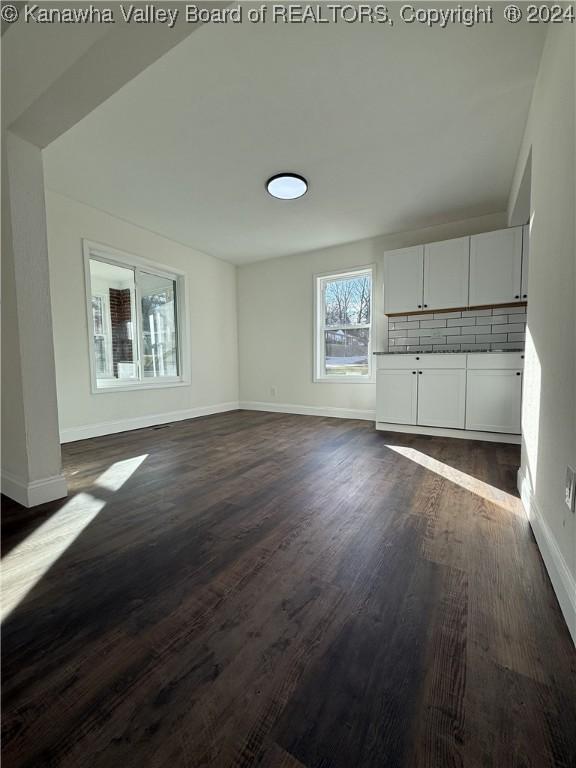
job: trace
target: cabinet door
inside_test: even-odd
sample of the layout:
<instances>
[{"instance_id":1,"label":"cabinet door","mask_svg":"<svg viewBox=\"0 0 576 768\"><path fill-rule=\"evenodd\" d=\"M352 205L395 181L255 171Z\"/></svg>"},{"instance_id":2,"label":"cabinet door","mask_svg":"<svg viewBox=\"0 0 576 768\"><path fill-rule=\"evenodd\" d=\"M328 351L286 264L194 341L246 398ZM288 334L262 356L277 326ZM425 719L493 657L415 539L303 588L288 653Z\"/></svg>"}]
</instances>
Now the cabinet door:
<instances>
[{"instance_id":1,"label":"cabinet door","mask_svg":"<svg viewBox=\"0 0 576 768\"><path fill-rule=\"evenodd\" d=\"M470 244L470 281L469 302L470 306L510 303L521 300L522 228L516 227L472 236Z\"/></svg>"},{"instance_id":2,"label":"cabinet door","mask_svg":"<svg viewBox=\"0 0 576 768\"><path fill-rule=\"evenodd\" d=\"M464 307L468 305L469 276L469 259L470 237L464 237L425 245L424 256L424 308L437 309Z\"/></svg>"},{"instance_id":3,"label":"cabinet door","mask_svg":"<svg viewBox=\"0 0 576 768\"><path fill-rule=\"evenodd\" d=\"M432 369L418 371L418 395L417 424L425 426L432 426L452 428L464 428L465 414L466 370L456 370Z\"/></svg>"},{"instance_id":4,"label":"cabinet door","mask_svg":"<svg viewBox=\"0 0 576 768\"><path fill-rule=\"evenodd\" d=\"M412 370L380 370L377 374L376 397L376 418L378 422L384 422L416 425L417 401L417 377L416 369Z\"/></svg>"},{"instance_id":5,"label":"cabinet door","mask_svg":"<svg viewBox=\"0 0 576 768\"><path fill-rule=\"evenodd\" d=\"M519 434L521 430L521 406L522 378L521 371L507 370L468 370L467 375L466 402L466 428L472 430Z\"/></svg>"},{"instance_id":6,"label":"cabinet door","mask_svg":"<svg viewBox=\"0 0 576 768\"><path fill-rule=\"evenodd\" d=\"M384 253L384 310L386 314L417 311L422 308L423 300L423 262L424 246L419 246L386 252Z\"/></svg>"},{"instance_id":7,"label":"cabinet door","mask_svg":"<svg viewBox=\"0 0 576 768\"><path fill-rule=\"evenodd\" d=\"M529 225L525 225L523 228L522 249L522 263L521 286L521 294L522 300L528 300L528 275L529 253Z\"/></svg>"}]
</instances>

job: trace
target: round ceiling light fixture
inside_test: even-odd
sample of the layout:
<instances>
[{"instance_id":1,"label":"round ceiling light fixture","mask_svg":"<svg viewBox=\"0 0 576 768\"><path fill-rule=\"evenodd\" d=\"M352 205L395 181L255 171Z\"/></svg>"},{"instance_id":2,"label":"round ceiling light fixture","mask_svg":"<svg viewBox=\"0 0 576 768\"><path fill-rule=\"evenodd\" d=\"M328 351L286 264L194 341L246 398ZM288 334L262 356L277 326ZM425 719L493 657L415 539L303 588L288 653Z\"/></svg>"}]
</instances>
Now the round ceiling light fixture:
<instances>
[{"instance_id":1,"label":"round ceiling light fixture","mask_svg":"<svg viewBox=\"0 0 576 768\"><path fill-rule=\"evenodd\" d=\"M306 179L298 174L290 173L279 173L268 179L266 186L268 193L275 198L283 200L289 200L296 199L304 195L307 191L308 187L308 183Z\"/></svg>"}]
</instances>

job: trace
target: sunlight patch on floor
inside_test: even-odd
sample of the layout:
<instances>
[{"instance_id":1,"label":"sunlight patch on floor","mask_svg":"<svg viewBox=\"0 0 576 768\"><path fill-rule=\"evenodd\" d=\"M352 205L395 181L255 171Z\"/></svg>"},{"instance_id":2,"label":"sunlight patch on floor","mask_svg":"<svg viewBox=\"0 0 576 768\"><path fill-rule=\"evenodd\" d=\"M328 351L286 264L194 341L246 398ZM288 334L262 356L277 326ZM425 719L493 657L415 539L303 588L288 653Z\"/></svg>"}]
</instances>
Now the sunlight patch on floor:
<instances>
[{"instance_id":1,"label":"sunlight patch on floor","mask_svg":"<svg viewBox=\"0 0 576 768\"><path fill-rule=\"evenodd\" d=\"M521 513L520 502L518 498L479 479L417 450L409 447L387 444L389 449L431 471L451 482L474 494L515 514Z\"/></svg>"},{"instance_id":2,"label":"sunlight patch on floor","mask_svg":"<svg viewBox=\"0 0 576 768\"><path fill-rule=\"evenodd\" d=\"M109 491L118 491L145 460L149 454L143 454L143 455L120 461L114 463L96 480L95 485Z\"/></svg>"},{"instance_id":3,"label":"sunlight patch on floor","mask_svg":"<svg viewBox=\"0 0 576 768\"><path fill-rule=\"evenodd\" d=\"M75 540L91 521L95 518L105 505L105 501L96 498L87 493L81 493L71 499L56 513L36 529L5 556L2 560L2 596L1 617L3 622Z\"/></svg>"},{"instance_id":4,"label":"sunlight patch on floor","mask_svg":"<svg viewBox=\"0 0 576 768\"><path fill-rule=\"evenodd\" d=\"M56 512L9 552L2 560L1 571L2 598L1 603L1 620L4 621L40 581L106 505L107 501L86 492L81 492L69 500ZM148 453L129 459L115 462L98 477L94 484L96 488L114 492L119 490L147 458Z\"/></svg>"}]
</instances>

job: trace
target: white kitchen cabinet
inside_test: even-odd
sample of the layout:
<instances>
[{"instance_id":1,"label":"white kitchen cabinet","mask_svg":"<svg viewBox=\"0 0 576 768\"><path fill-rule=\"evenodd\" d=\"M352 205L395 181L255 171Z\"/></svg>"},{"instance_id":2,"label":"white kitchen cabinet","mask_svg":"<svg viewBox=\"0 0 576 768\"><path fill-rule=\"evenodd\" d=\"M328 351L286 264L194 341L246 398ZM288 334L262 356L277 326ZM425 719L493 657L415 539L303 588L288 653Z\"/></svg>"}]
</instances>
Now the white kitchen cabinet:
<instances>
[{"instance_id":1,"label":"white kitchen cabinet","mask_svg":"<svg viewBox=\"0 0 576 768\"><path fill-rule=\"evenodd\" d=\"M522 249L522 263L521 286L521 297L523 301L528 300L528 276L529 254L529 250L530 246L529 241L529 225L525 225L523 228Z\"/></svg>"},{"instance_id":2,"label":"white kitchen cabinet","mask_svg":"<svg viewBox=\"0 0 576 768\"><path fill-rule=\"evenodd\" d=\"M468 369L467 374L466 397L466 428L472 430L516 434L521 433L521 411L522 375L521 370L479 369Z\"/></svg>"},{"instance_id":3,"label":"white kitchen cabinet","mask_svg":"<svg viewBox=\"0 0 576 768\"><path fill-rule=\"evenodd\" d=\"M475 306L513 303L521 300L522 246L522 227L516 227L475 235L470 238L470 277L469 306Z\"/></svg>"},{"instance_id":4,"label":"white kitchen cabinet","mask_svg":"<svg viewBox=\"0 0 576 768\"><path fill-rule=\"evenodd\" d=\"M424 246L424 295L423 308L440 309L463 307L468 306L469 288L469 259L470 237L464 237L445 241L428 244Z\"/></svg>"},{"instance_id":5,"label":"white kitchen cabinet","mask_svg":"<svg viewBox=\"0 0 576 768\"><path fill-rule=\"evenodd\" d=\"M425 426L432 426L464 429L465 421L466 370L451 369L418 369L418 393L417 424Z\"/></svg>"},{"instance_id":6,"label":"white kitchen cabinet","mask_svg":"<svg viewBox=\"0 0 576 768\"><path fill-rule=\"evenodd\" d=\"M417 393L418 377L416 369L408 370L378 370L377 379L376 415L377 421L401 424L416 425L417 409Z\"/></svg>"},{"instance_id":7,"label":"white kitchen cabinet","mask_svg":"<svg viewBox=\"0 0 576 768\"><path fill-rule=\"evenodd\" d=\"M407 312L416 312L422 309L423 299L423 273L424 245L385 252L384 257L384 313L389 314Z\"/></svg>"}]
</instances>

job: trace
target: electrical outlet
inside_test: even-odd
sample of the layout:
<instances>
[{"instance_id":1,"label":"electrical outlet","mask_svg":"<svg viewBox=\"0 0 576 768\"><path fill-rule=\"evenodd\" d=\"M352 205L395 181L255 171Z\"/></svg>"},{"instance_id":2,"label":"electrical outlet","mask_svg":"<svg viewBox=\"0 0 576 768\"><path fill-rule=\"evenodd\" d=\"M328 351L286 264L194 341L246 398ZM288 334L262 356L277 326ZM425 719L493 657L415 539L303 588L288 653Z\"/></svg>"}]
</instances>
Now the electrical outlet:
<instances>
[{"instance_id":1,"label":"electrical outlet","mask_svg":"<svg viewBox=\"0 0 576 768\"><path fill-rule=\"evenodd\" d=\"M566 472L565 500L568 507L573 514L576 510L576 471L568 465Z\"/></svg>"}]
</instances>

